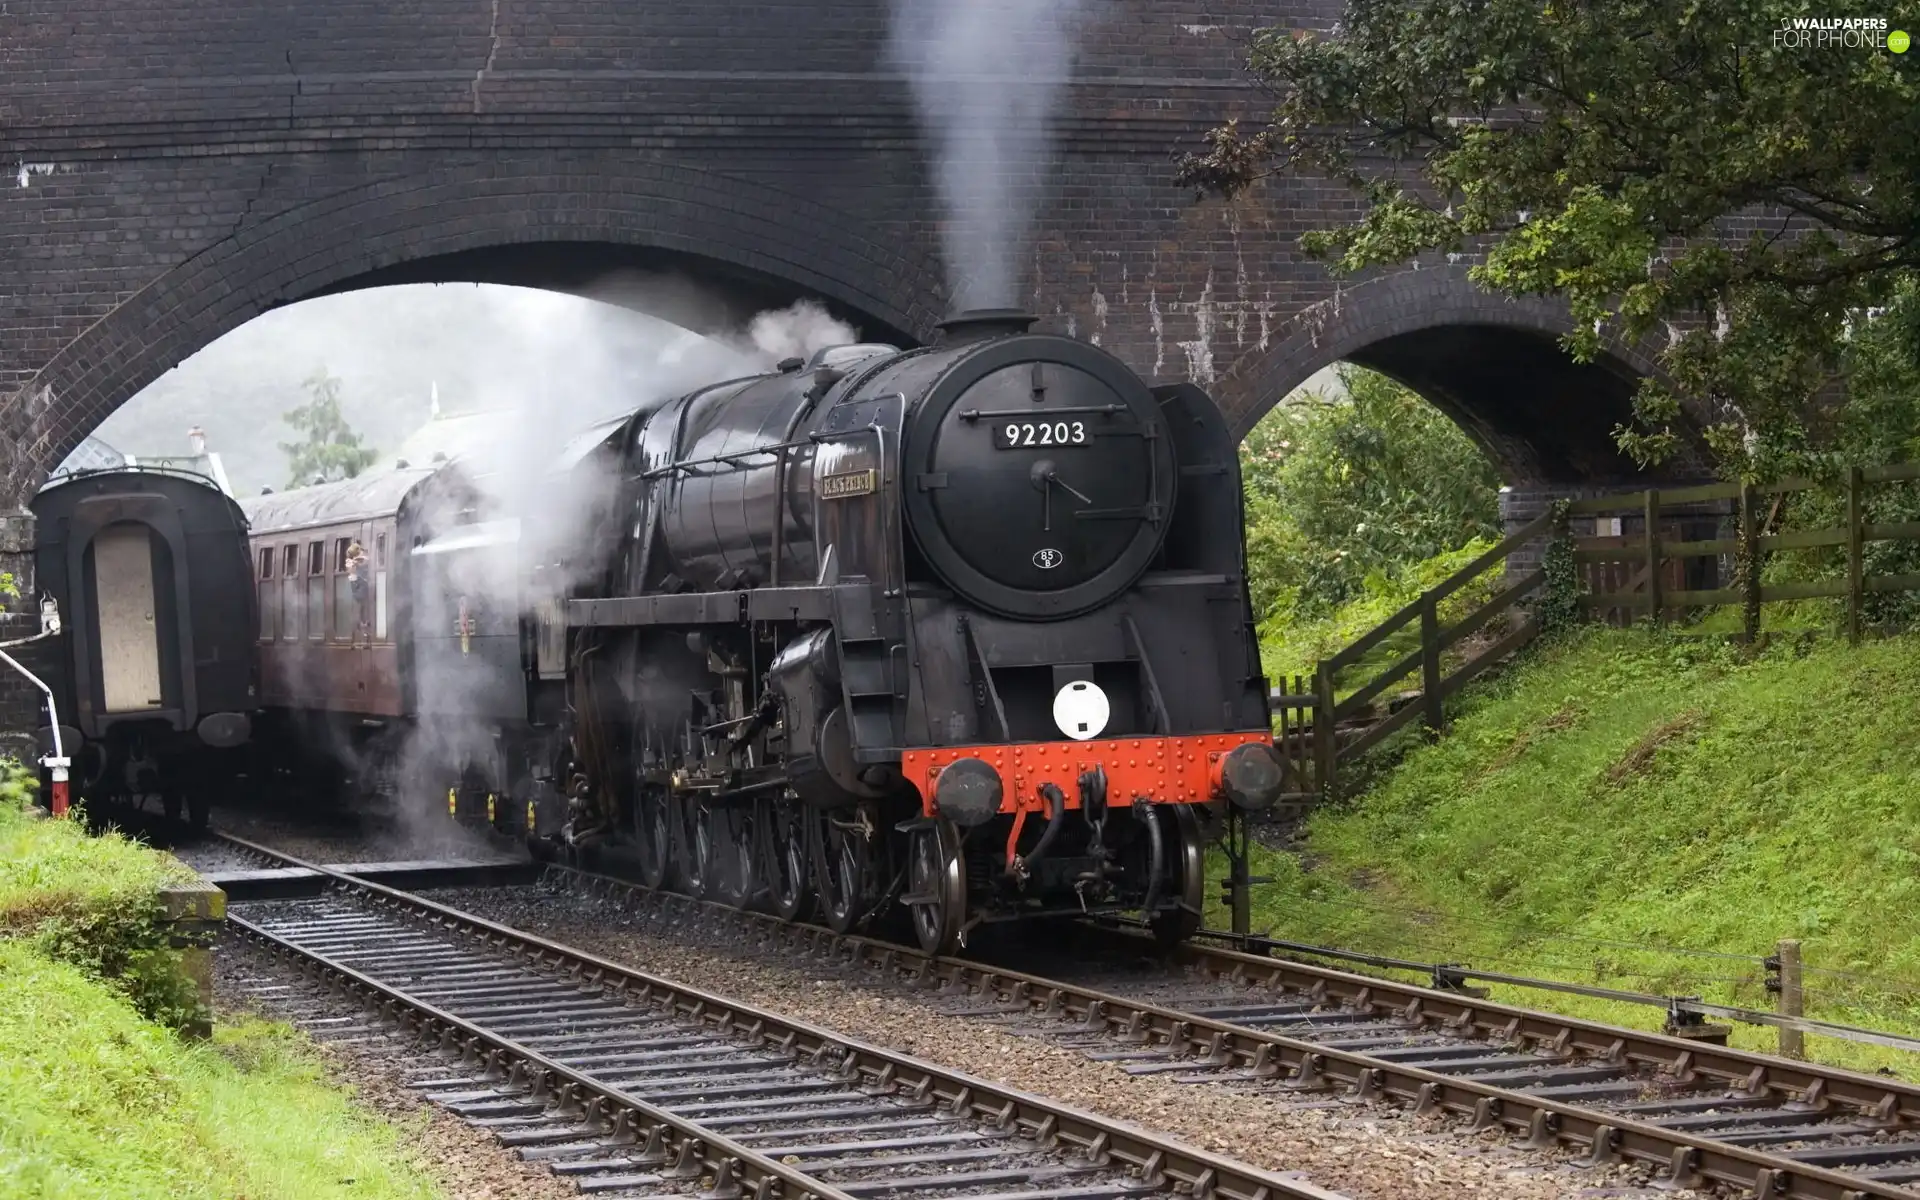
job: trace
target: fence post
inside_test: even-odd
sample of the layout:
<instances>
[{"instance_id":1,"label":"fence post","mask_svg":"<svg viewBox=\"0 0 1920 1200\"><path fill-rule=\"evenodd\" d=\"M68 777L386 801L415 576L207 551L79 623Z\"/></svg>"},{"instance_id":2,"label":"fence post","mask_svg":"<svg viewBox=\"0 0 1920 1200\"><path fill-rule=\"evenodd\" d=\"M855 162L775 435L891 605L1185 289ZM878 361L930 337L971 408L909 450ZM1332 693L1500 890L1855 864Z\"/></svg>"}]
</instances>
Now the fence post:
<instances>
[{"instance_id":1,"label":"fence post","mask_svg":"<svg viewBox=\"0 0 1920 1200\"><path fill-rule=\"evenodd\" d=\"M1647 588L1651 621L1657 625L1663 621L1662 584L1660 569L1660 542L1658 528L1659 506L1659 494L1657 489L1649 488L1644 494L1645 551L1648 574Z\"/></svg>"},{"instance_id":2,"label":"fence post","mask_svg":"<svg viewBox=\"0 0 1920 1200\"><path fill-rule=\"evenodd\" d=\"M1761 619L1761 561L1759 545L1758 495L1753 483L1742 483L1740 499L1738 558L1743 608L1743 628L1747 642L1751 645L1758 641Z\"/></svg>"},{"instance_id":3,"label":"fence post","mask_svg":"<svg viewBox=\"0 0 1920 1200\"><path fill-rule=\"evenodd\" d=\"M1779 939L1776 950L1779 966L1778 1012L1782 1016L1796 1018L1803 1016L1804 1001L1800 942L1796 939ZM1781 1027L1778 1032L1778 1049L1781 1056L1799 1059L1804 1058L1804 1035L1801 1030Z\"/></svg>"},{"instance_id":4,"label":"fence post","mask_svg":"<svg viewBox=\"0 0 1920 1200\"><path fill-rule=\"evenodd\" d=\"M1423 720L1429 731L1440 732L1444 723L1443 698L1441 694L1441 649L1437 605L1430 591L1423 594L1420 601L1420 628L1423 674Z\"/></svg>"},{"instance_id":5,"label":"fence post","mask_svg":"<svg viewBox=\"0 0 1920 1200\"><path fill-rule=\"evenodd\" d=\"M1336 762L1334 680L1327 663L1323 661L1316 666L1315 684L1314 731L1318 790L1323 800L1332 798Z\"/></svg>"},{"instance_id":6,"label":"fence post","mask_svg":"<svg viewBox=\"0 0 1920 1200\"><path fill-rule=\"evenodd\" d=\"M1863 507L1863 475L1861 467L1855 466L1849 469L1847 501L1848 600L1847 629L1850 643L1857 645L1860 639L1863 603L1863 544L1864 540Z\"/></svg>"}]
</instances>

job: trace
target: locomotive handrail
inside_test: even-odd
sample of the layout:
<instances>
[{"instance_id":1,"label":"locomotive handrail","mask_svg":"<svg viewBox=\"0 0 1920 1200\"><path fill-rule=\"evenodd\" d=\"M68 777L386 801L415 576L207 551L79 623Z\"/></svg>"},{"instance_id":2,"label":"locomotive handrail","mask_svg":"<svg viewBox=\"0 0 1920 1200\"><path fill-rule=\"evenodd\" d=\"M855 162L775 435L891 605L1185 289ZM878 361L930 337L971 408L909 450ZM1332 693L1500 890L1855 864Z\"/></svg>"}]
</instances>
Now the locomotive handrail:
<instances>
[{"instance_id":1,"label":"locomotive handrail","mask_svg":"<svg viewBox=\"0 0 1920 1200\"><path fill-rule=\"evenodd\" d=\"M771 444L704 458L677 462L642 473L638 478L644 481L648 481L699 466L718 464L739 465L739 460L759 455L783 455L786 451L806 447L811 442L785 442L776 444Z\"/></svg>"},{"instance_id":2,"label":"locomotive handrail","mask_svg":"<svg viewBox=\"0 0 1920 1200\"><path fill-rule=\"evenodd\" d=\"M1018 417L1082 415L1118 415L1129 411L1127 406L1118 404L1073 406L1030 410L966 410L959 413L960 419L971 422L981 419L994 419L1010 417Z\"/></svg>"}]
</instances>

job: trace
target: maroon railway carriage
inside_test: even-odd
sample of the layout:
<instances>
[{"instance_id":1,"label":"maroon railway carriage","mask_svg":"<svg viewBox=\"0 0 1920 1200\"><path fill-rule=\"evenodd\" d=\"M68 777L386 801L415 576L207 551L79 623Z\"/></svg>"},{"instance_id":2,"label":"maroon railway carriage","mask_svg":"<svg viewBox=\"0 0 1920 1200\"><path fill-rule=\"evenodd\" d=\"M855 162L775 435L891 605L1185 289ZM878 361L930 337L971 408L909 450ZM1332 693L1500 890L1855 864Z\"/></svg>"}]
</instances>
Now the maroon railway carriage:
<instances>
[{"instance_id":1,"label":"maroon railway carriage","mask_svg":"<svg viewBox=\"0 0 1920 1200\"><path fill-rule=\"evenodd\" d=\"M264 495L242 501L251 526L250 550L260 618L261 748L281 774L297 774L323 792L351 782L350 792L393 793L392 776L421 710L419 663L422 639L458 638L457 623L438 621L427 631L414 622L413 592L419 552L451 531L473 525L482 513L479 495L458 467L439 465L431 468L401 467L354 479Z\"/></svg>"}]
</instances>

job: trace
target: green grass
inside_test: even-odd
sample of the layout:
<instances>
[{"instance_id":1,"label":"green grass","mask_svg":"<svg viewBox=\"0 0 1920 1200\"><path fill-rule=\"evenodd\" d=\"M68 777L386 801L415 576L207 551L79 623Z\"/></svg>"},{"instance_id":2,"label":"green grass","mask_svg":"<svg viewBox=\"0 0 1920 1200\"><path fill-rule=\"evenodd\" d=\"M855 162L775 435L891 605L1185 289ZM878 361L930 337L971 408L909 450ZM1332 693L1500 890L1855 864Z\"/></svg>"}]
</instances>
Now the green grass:
<instances>
[{"instance_id":1,"label":"green grass","mask_svg":"<svg viewBox=\"0 0 1920 1200\"><path fill-rule=\"evenodd\" d=\"M1523 665L1470 695L1447 736L1379 769L1363 796L1314 815L1300 854L1262 853L1253 870L1277 881L1257 891L1255 925L1280 937L1504 971L1770 1008L1757 963L1676 952L1766 955L1783 936L1803 939L1810 1015L1920 1034L1920 637L1778 649L1746 662L1737 647L1641 632L1591 629L1538 648ZM1616 1021L1657 1026L1662 1011L1502 988L1499 998ZM1810 1054L1847 1065L1920 1074L1920 1057L1827 1039L1809 1039ZM1770 1049L1773 1031L1736 1025L1736 1044Z\"/></svg>"},{"instance_id":2,"label":"green grass","mask_svg":"<svg viewBox=\"0 0 1920 1200\"><path fill-rule=\"evenodd\" d=\"M404 1131L353 1108L346 1094L328 1085L308 1043L284 1027L248 1021L220 1028L213 1042L191 1045L135 1013L118 995L74 966L52 960L22 942L0 942L0 1195L27 1200L184 1200L246 1196L247 1200L434 1197L436 1189L405 1156Z\"/></svg>"},{"instance_id":3,"label":"green grass","mask_svg":"<svg viewBox=\"0 0 1920 1200\"><path fill-rule=\"evenodd\" d=\"M1418 562L1391 576L1376 572L1365 579L1365 592L1328 613L1311 617L1284 611L1270 617L1259 627L1263 670L1273 683L1291 688L1295 675L1303 678L1310 689L1318 661L1333 655L1469 564L1494 544L1489 539L1476 539L1457 550ZM1420 625L1412 620L1339 675L1335 693L1343 695L1358 689L1419 645ZM1443 625L1457 624L1488 599L1505 581L1497 563L1442 603L1439 617ZM1418 687L1418 671L1404 677L1399 687Z\"/></svg>"},{"instance_id":4,"label":"green grass","mask_svg":"<svg viewBox=\"0 0 1920 1200\"><path fill-rule=\"evenodd\" d=\"M16 770L8 787L8 765L0 762L0 938L23 939L54 958L77 964L122 990L144 1014L178 1024L192 1014L192 994L156 921L162 916L155 893L166 885L193 881L193 873L170 856L155 852L113 832L91 837L80 820L29 819L24 810L26 795Z\"/></svg>"}]
</instances>

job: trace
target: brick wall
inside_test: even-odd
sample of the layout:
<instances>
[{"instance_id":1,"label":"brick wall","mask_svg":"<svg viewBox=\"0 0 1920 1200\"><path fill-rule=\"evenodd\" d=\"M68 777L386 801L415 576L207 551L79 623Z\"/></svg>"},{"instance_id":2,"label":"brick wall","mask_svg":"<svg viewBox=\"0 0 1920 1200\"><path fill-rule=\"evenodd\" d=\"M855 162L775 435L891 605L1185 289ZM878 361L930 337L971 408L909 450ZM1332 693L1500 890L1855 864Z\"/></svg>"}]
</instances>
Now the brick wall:
<instances>
[{"instance_id":1,"label":"brick wall","mask_svg":"<svg viewBox=\"0 0 1920 1200\"><path fill-rule=\"evenodd\" d=\"M507 278L531 284L577 282L582 253L620 264L722 271L742 296L821 295L877 336L927 337L946 306L935 203L905 87L883 62L887 0L827 0L784 5L586 0L350 0L317 6L205 0L133 7L111 0L15 0L0 16L0 280L0 503L17 499L113 408L181 359L263 310L322 291L399 278ZM1241 204L1199 203L1171 182L1170 154L1225 117L1258 111L1240 70L1255 26L1326 27L1335 1L1111 0L1088 32L1051 159L1016 167L1041 196L1021 297L1054 330L1098 341L1153 378L1205 385L1241 430L1313 370L1426 329L1474 326L1518 346L1563 327L1553 306L1485 297L1444 262L1339 285L1297 251L1298 234L1359 211L1355 197L1332 185L1288 178ZM1575 481L1614 451L1606 444L1572 455L1538 446L1556 411L1586 413L1584 428L1608 428L1639 359L1626 353L1603 369L1554 365L1508 395L1443 356L1425 387L1484 440L1514 483Z\"/></svg>"}]
</instances>

